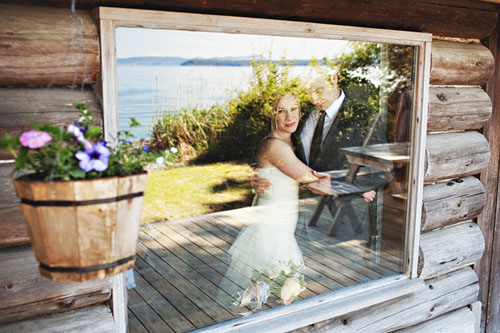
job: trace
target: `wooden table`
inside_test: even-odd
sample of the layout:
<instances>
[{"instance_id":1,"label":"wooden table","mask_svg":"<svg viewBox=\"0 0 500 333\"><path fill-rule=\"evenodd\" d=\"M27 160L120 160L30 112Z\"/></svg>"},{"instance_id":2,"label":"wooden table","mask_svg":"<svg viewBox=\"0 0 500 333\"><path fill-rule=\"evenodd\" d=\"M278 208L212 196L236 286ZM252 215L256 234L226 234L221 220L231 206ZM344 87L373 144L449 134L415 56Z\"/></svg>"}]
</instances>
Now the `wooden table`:
<instances>
[{"instance_id":1,"label":"wooden table","mask_svg":"<svg viewBox=\"0 0 500 333\"><path fill-rule=\"evenodd\" d=\"M392 171L394 167L401 167L409 162L409 142L400 142L398 143L380 144L365 146L367 147L357 147L341 148L340 151L345 154L349 162L356 165L369 167L388 172Z\"/></svg>"}]
</instances>

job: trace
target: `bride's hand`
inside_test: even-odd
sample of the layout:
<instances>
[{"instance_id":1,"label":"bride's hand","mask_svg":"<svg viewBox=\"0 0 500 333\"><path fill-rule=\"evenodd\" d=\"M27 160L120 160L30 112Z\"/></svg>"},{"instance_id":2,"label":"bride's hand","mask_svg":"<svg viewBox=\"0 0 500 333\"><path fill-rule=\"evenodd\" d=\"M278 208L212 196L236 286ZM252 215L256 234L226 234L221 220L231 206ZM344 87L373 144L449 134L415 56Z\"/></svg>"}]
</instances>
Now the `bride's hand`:
<instances>
[{"instance_id":1,"label":"bride's hand","mask_svg":"<svg viewBox=\"0 0 500 333\"><path fill-rule=\"evenodd\" d=\"M251 186L253 191L259 194L263 194L266 190L270 188L270 184L269 180L260 177L255 174L250 180Z\"/></svg>"},{"instance_id":2,"label":"bride's hand","mask_svg":"<svg viewBox=\"0 0 500 333\"><path fill-rule=\"evenodd\" d=\"M305 184L306 187L312 192L319 195L331 195L333 194L332 190L331 179L329 175L327 174L321 173L314 171L312 171L313 175L318 178L318 181L317 181L310 183Z\"/></svg>"}]
</instances>

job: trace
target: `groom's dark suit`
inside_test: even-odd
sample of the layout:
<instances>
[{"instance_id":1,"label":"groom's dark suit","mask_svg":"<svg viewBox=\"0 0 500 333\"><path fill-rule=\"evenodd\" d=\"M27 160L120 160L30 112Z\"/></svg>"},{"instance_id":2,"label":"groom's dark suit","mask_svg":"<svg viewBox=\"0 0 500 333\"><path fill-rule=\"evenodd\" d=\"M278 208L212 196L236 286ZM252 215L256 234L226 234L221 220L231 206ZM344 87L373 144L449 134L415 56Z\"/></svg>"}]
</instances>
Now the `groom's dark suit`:
<instances>
[{"instance_id":1,"label":"groom's dark suit","mask_svg":"<svg viewBox=\"0 0 500 333\"><path fill-rule=\"evenodd\" d=\"M309 167L319 172L344 169L349 167L346 157L338 150L348 147L361 146L363 140L369 129L370 122L377 112L371 109L366 103L360 103L346 96L338 113L333 123L327 133L318 156L314 161L310 161ZM292 135L292 139L297 157L303 162L307 164L306 158L301 139L301 133L305 125L308 115L301 117L297 131ZM379 143L383 141L383 134L379 126L369 143Z\"/></svg>"},{"instance_id":2,"label":"groom's dark suit","mask_svg":"<svg viewBox=\"0 0 500 333\"><path fill-rule=\"evenodd\" d=\"M340 148L361 146L364 138L368 132L370 123L377 111L367 104L356 101L346 96L338 113L326 135L316 159L308 164L313 170L321 172L345 169L349 168L349 164L344 154L340 152ZM297 157L303 162L307 164L306 157L303 147L301 137L301 133L305 125L308 115L304 115L300 121L297 131L292 135L292 139ZM355 178L353 184L360 186L367 190L378 188L381 184L386 183L386 179L382 180L370 178ZM380 143L384 141L385 134L381 126L377 126L369 143ZM350 198L353 200L361 200L359 194ZM346 219L353 219L353 213L345 212L350 215ZM376 205L374 201L369 205ZM335 211L335 206L330 208ZM338 226L342 229L342 225Z\"/></svg>"}]
</instances>

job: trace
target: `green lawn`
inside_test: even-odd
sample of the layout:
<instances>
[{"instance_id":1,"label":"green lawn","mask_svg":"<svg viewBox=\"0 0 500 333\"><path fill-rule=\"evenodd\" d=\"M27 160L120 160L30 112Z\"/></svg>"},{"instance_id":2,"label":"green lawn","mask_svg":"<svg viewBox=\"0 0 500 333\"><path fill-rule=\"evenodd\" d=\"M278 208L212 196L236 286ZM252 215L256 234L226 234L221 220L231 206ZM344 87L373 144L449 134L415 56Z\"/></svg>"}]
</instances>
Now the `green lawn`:
<instances>
[{"instance_id":1,"label":"green lawn","mask_svg":"<svg viewBox=\"0 0 500 333\"><path fill-rule=\"evenodd\" d=\"M242 207L251 205L252 195L249 181L254 172L248 164L223 163L207 165L182 167L148 173L148 182L145 194L145 202L142 217L142 224L158 221L182 218L218 211Z\"/></svg>"}]
</instances>

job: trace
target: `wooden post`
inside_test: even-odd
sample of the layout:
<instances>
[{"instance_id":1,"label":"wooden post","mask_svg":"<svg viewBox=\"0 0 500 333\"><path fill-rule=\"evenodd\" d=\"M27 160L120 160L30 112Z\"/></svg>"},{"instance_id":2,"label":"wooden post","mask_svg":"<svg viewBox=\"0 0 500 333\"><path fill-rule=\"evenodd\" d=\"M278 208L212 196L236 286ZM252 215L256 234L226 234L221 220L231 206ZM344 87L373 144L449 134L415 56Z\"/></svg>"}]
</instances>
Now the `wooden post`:
<instances>
[{"instance_id":1,"label":"wooden post","mask_svg":"<svg viewBox=\"0 0 500 333\"><path fill-rule=\"evenodd\" d=\"M128 323L127 300L128 301L126 284L125 277L125 273L121 273L112 277L112 305L113 315L115 323L115 333L125 333L129 330L127 329Z\"/></svg>"},{"instance_id":2,"label":"wooden post","mask_svg":"<svg viewBox=\"0 0 500 333\"><path fill-rule=\"evenodd\" d=\"M497 312L500 307L500 301L498 297L500 285L500 260L498 257L500 254L500 240L498 236L500 233L500 224L498 214L500 207L498 192L499 192L500 131L500 61L497 61L494 68L494 73L488 82L487 87L487 91L492 101L493 109L491 118L485 125L483 132L489 142L491 153L491 158L487 168L481 173L480 178L485 187L487 198L487 202L482 214L478 218L477 223L483 232L485 239L485 252L481 260L475 268L480 280L480 292L479 299L482 303L484 308L481 314L481 331L494 332L495 328L500 327L500 314ZM500 56L500 27L497 23L497 27L489 39L489 48L497 60Z\"/></svg>"}]
</instances>

